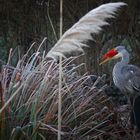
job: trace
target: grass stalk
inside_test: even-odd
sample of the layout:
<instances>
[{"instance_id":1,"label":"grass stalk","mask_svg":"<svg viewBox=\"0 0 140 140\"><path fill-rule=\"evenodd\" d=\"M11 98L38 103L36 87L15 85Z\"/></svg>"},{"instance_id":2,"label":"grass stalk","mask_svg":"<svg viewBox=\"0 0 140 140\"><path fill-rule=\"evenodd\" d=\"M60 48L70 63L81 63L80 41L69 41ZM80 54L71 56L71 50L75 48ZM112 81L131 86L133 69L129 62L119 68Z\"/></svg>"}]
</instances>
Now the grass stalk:
<instances>
[{"instance_id":1,"label":"grass stalk","mask_svg":"<svg viewBox=\"0 0 140 140\"><path fill-rule=\"evenodd\" d=\"M61 126L62 118L61 114L62 110L61 111L62 107L62 97L61 93L62 85L62 57L61 55L59 61L60 59L59 63L60 61L59 66L59 87L58 100L58 138L56 139L61 140L61 132L60 134L61 130Z\"/></svg>"},{"instance_id":2,"label":"grass stalk","mask_svg":"<svg viewBox=\"0 0 140 140\"><path fill-rule=\"evenodd\" d=\"M13 93L15 94L11 94L13 95L7 100L9 101L6 101L6 102L2 108L0 110L0 115L3 111L9 104L19 92L23 85L24 84L20 85L20 87Z\"/></svg>"}]
</instances>

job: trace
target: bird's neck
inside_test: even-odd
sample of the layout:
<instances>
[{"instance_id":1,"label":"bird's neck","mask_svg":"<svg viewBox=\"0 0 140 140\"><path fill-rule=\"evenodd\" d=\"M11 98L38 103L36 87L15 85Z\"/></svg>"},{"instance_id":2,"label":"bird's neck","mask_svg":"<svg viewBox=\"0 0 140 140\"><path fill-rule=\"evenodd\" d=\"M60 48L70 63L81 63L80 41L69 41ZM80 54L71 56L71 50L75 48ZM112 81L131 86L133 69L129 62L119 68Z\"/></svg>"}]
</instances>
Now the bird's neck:
<instances>
[{"instance_id":1,"label":"bird's neck","mask_svg":"<svg viewBox=\"0 0 140 140\"><path fill-rule=\"evenodd\" d=\"M126 51L122 52L121 57L121 61L117 63L125 64L124 65L128 64L130 60L129 55L129 53L125 50Z\"/></svg>"},{"instance_id":2,"label":"bird's neck","mask_svg":"<svg viewBox=\"0 0 140 140\"><path fill-rule=\"evenodd\" d=\"M122 92L124 90L122 85L121 89L120 86L121 85L125 84L123 83L125 82L123 76L125 75L122 74L122 70L124 66L126 66L129 62L129 56L128 52L124 51L126 52L121 53L121 61L117 62L113 69L113 80L117 88L118 87Z\"/></svg>"},{"instance_id":3,"label":"bird's neck","mask_svg":"<svg viewBox=\"0 0 140 140\"><path fill-rule=\"evenodd\" d=\"M120 77L121 75L121 71L123 67L129 63L129 53L127 51L123 51L121 54L121 60L115 64L117 65L114 66L113 73L115 74L119 74Z\"/></svg>"}]
</instances>

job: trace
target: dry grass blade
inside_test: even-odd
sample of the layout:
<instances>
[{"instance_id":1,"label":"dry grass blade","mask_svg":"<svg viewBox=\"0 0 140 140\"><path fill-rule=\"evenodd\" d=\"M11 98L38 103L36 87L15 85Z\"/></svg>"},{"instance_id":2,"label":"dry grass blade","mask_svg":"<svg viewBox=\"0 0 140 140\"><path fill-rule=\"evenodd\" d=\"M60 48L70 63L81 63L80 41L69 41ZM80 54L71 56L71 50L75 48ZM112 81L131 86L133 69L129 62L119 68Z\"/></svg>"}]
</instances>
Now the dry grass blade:
<instances>
[{"instance_id":1,"label":"dry grass blade","mask_svg":"<svg viewBox=\"0 0 140 140\"><path fill-rule=\"evenodd\" d=\"M100 77L93 83L91 79L91 76L86 73L83 76L78 74L79 69L85 64L75 65L74 62L79 57L68 58L61 62L63 71L55 61L51 60L44 59L44 53L36 51L30 58L26 60L24 55L24 59L19 60L15 68L9 65L3 67L2 76L2 87L4 87L1 97L1 102L4 102L1 104L1 114L4 110L4 115L0 114L0 126L1 130L4 128L4 131L1 131L1 138L14 140L19 138L32 139L37 139L39 140L48 138L52 140L57 138L57 133L61 133L61 139L71 139L75 140L80 139L100 139L98 138L106 139L119 137L123 132L123 136L129 137L133 137L132 133L127 133L130 131L128 121L122 121L121 119L124 114L117 113L113 108L112 101L103 93L104 85L99 84L104 80L104 76ZM58 119L60 122L60 115L58 118L58 112L61 107L61 131L58 127ZM61 74L61 89L60 91L59 80L60 80L59 76ZM61 100L59 100L58 96L61 90ZM97 85L100 85L98 88Z\"/></svg>"}]
</instances>

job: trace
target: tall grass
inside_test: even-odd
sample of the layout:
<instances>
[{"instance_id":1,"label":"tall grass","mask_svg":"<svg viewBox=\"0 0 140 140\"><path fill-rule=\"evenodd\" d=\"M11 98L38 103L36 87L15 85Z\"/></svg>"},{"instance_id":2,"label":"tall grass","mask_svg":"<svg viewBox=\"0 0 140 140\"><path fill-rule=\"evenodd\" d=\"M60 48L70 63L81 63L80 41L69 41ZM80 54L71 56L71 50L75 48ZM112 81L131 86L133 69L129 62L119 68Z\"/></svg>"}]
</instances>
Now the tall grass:
<instances>
[{"instance_id":1,"label":"tall grass","mask_svg":"<svg viewBox=\"0 0 140 140\"><path fill-rule=\"evenodd\" d=\"M11 65L12 56L9 59L7 65L4 65L1 73L2 75L1 83L2 87L2 91L0 95L0 104L1 108L0 113L0 139L5 140L25 140L23 139L32 140L53 140L57 139L58 131L60 134L62 139L84 140L97 139L118 139L121 135L132 138L134 136L130 133L129 124L124 113L119 113L114 110L114 105L110 99L110 98L105 95L104 90L105 85L101 86L97 89L96 84L100 85L100 82L104 79L99 78L94 82L92 82L91 77L87 72L84 75L80 76L78 70L86 64L75 65L74 62L78 57L72 57L61 61L61 75L60 74L60 65L52 60L48 60L45 56L45 52L38 52L41 50L39 49L30 56L28 54L29 51L20 59L15 67ZM60 119L58 116L58 104L61 108L61 131L58 130L58 119ZM61 100L57 97L61 92ZM61 82L61 91L60 88L60 82ZM59 75L62 80L60 81ZM124 119L122 122L122 118Z\"/></svg>"}]
</instances>

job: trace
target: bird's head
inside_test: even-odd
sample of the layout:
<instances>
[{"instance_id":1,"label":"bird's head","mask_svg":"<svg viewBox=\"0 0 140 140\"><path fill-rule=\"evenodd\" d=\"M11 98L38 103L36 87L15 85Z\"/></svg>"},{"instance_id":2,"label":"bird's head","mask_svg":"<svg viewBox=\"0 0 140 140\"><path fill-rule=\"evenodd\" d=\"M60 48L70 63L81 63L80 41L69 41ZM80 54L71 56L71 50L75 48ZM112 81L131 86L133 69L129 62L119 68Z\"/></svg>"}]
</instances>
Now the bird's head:
<instances>
[{"instance_id":1,"label":"bird's head","mask_svg":"<svg viewBox=\"0 0 140 140\"><path fill-rule=\"evenodd\" d=\"M101 61L99 65L101 65L112 59L116 59L122 57L122 54L126 51L124 46L117 46L117 47L112 49L105 54L104 54L102 58L101 57L102 63Z\"/></svg>"}]
</instances>

